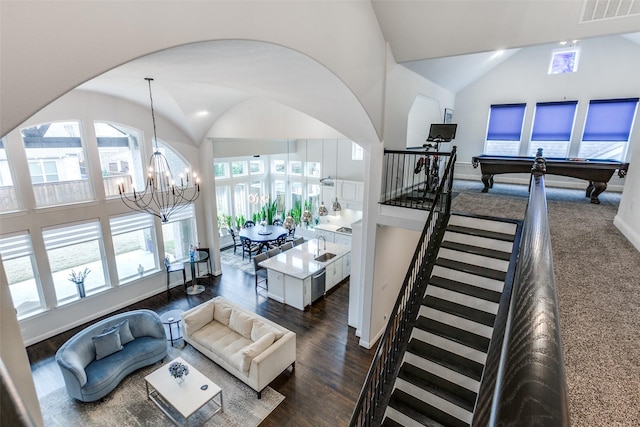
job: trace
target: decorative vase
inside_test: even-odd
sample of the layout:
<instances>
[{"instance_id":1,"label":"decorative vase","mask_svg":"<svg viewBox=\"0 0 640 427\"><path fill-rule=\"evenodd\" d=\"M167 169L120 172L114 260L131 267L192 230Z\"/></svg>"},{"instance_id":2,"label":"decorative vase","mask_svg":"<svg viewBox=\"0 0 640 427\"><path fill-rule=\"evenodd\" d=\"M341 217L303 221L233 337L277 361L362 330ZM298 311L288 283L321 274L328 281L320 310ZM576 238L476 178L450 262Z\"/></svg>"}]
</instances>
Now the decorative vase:
<instances>
[{"instance_id":1,"label":"decorative vase","mask_svg":"<svg viewBox=\"0 0 640 427\"><path fill-rule=\"evenodd\" d=\"M77 290L80 297L80 298L84 298L86 296L85 292L84 281L80 281L82 282L75 282L76 286L77 286Z\"/></svg>"},{"instance_id":2,"label":"decorative vase","mask_svg":"<svg viewBox=\"0 0 640 427\"><path fill-rule=\"evenodd\" d=\"M174 377L175 380L180 386L184 384L186 378L184 377L186 376L181 376L177 377Z\"/></svg>"}]
</instances>

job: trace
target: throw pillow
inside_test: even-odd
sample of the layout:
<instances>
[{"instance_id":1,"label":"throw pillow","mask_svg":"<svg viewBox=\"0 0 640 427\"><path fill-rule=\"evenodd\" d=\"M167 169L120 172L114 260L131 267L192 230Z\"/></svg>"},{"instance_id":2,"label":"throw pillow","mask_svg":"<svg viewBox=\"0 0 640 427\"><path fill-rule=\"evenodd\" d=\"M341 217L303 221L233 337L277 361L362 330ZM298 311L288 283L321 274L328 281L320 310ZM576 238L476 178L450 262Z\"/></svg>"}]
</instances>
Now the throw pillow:
<instances>
[{"instance_id":1,"label":"throw pillow","mask_svg":"<svg viewBox=\"0 0 640 427\"><path fill-rule=\"evenodd\" d=\"M247 339L251 339L251 334L253 323L253 318L239 310L233 309L230 317L229 324L229 328L238 333Z\"/></svg>"},{"instance_id":2,"label":"throw pillow","mask_svg":"<svg viewBox=\"0 0 640 427\"><path fill-rule=\"evenodd\" d=\"M117 324L103 330L103 334L109 332L115 329L119 329L121 344L124 345L134 340L134 338L131 332L129 325L129 320L127 319Z\"/></svg>"},{"instance_id":3,"label":"throw pillow","mask_svg":"<svg viewBox=\"0 0 640 427\"><path fill-rule=\"evenodd\" d=\"M275 341L276 341L285 334L284 333L258 319L254 319L250 339L255 342L262 338L265 334L270 333L274 333L275 337Z\"/></svg>"},{"instance_id":4,"label":"throw pillow","mask_svg":"<svg viewBox=\"0 0 640 427\"><path fill-rule=\"evenodd\" d=\"M189 336L195 332L203 327L213 321L214 317L214 310L215 304L206 302L202 304L185 315L183 315L183 320L188 330Z\"/></svg>"},{"instance_id":5,"label":"throw pillow","mask_svg":"<svg viewBox=\"0 0 640 427\"><path fill-rule=\"evenodd\" d=\"M108 332L92 337L94 344L96 352L96 360L99 360L123 349L118 328L116 328Z\"/></svg>"},{"instance_id":6,"label":"throw pillow","mask_svg":"<svg viewBox=\"0 0 640 427\"><path fill-rule=\"evenodd\" d=\"M270 346L274 343L275 338L275 334L271 333L266 333L262 338L243 349L241 353L242 355L241 368L243 372L248 372L250 366L253 359L260 354Z\"/></svg>"},{"instance_id":7,"label":"throw pillow","mask_svg":"<svg viewBox=\"0 0 640 427\"><path fill-rule=\"evenodd\" d=\"M214 312L214 320L215 320L224 325L227 326L229 325L229 320L231 315L232 307L226 303L216 302Z\"/></svg>"}]
</instances>

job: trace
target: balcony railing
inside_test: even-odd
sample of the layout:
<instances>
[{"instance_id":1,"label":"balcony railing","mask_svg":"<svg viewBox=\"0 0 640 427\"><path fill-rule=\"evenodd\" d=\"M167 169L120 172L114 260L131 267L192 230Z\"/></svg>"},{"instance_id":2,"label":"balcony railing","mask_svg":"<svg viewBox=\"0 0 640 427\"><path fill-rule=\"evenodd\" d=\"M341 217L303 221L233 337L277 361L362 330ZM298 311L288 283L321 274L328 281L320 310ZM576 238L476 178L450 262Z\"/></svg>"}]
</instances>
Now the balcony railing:
<instances>
[{"instance_id":1,"label":"balcony railing","mask_svg":"<svg viewBox=\"0 0 640 427\"><path fill-rule=\"evenodd\" d=\"M387 205L426 210L430 209L435 200L435 196L440 183L444 178L447 161L455 156L456 147L450 152L439 152L424 150L401 151L397 150L385 150L384 161L384 175L382 179L382 196L381 203Z\"/></svg>"}]
</instances>

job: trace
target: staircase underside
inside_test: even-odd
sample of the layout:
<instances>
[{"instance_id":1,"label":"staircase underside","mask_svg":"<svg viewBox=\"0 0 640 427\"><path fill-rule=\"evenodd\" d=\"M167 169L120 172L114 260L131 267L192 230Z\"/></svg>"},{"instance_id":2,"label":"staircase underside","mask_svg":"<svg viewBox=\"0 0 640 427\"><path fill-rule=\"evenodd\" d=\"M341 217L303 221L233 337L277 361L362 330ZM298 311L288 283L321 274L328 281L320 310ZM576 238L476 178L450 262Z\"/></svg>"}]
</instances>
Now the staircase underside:
<instances>
[{"instance_id":1,"label":"staircase underside","mask_svg":"<svg viewBox=\"0 0 640 427\"><path fill-rule=\"evenodd\" d=\"M430 280L404 356L384 418L383 426L470 426L502 291L511 269L513 246L519 221L457 215L452 214L444 236Z\"/></svg>"}]
</instances>

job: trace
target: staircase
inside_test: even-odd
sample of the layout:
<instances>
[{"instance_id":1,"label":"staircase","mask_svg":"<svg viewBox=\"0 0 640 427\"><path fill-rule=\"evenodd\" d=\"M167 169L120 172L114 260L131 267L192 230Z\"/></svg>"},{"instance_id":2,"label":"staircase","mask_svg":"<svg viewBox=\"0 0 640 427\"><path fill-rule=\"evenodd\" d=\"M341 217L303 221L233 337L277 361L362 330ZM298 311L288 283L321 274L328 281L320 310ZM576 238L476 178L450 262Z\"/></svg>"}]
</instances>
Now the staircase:
<instances>
[{"instance_id":1,"label":"staircase","mask_svg":"<svg viewBox=\"0 0 640 427\"><path fill-rule=\"evenodd\" d=\"M451 215L425 295L386 410L383 426L470 426L501 294L509 267L517 223L490 219Z\"/></svg>"}]
</instances>

